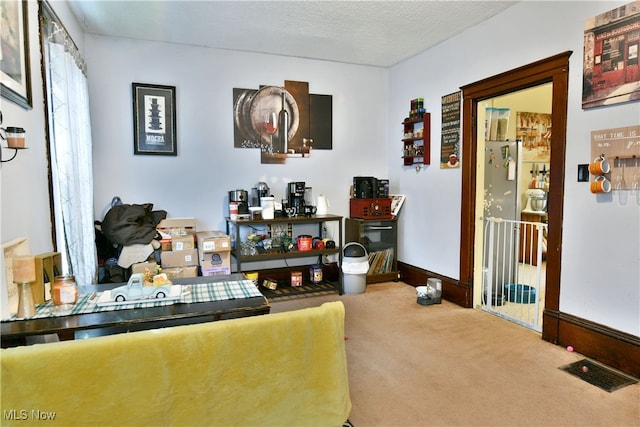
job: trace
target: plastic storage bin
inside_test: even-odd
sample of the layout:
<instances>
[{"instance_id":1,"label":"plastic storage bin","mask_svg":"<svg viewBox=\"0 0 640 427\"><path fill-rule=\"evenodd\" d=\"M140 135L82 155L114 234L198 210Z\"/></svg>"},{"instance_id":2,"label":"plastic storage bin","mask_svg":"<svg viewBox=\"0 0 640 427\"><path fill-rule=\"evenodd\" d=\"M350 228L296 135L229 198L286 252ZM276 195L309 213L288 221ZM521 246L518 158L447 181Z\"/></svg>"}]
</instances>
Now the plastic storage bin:
<instances>
[{"instance_id":1,"label":"plastic storage bin","mask_svg":"<svg viewBox=\"0 0 640 427\"><path fill-rule=\"evenodd\" d=\"M354 242L349 242L343 248L342 272L343 274L343 290L345 294L360 294L365 292L366 288L366 278L369 267L368 256L366 249L360 243Z\"/></svg>"}]
</instances>

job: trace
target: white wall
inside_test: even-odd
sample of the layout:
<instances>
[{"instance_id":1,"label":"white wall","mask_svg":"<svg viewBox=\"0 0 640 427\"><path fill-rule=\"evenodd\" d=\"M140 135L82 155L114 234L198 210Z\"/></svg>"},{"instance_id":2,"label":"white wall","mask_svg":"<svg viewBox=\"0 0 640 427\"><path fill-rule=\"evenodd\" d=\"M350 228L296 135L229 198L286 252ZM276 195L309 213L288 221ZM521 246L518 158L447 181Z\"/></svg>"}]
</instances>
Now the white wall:
<instances>
[{"instance_id":1,"label":"white wall","mask_svg":"<svg viewBox=\"0 0 640 427\"><path fill-rule=\"evenodd\" d=\"M275 56L225 51L180 45L88 36L86 59L89 65L94 151L95 207L96 217L101 220L113 196L118 195L127 203L154 203L155 209L165 209L171 217L196 217L199 229L224 229L228 191L238 189L250 190L258 181L266 181L278 200L286 196L286 181L306 181L316 197L321 194L329 197L332 213L348 216L349 187L355 174L386 177L387 93L387 73L385 69ZM310 158L290 158L285 165L261 165L259 150L234 148L232 88L257 88L261 85L283 85L285 80L309 81L309 93L333 95L333 150L314 150ZM131 82L177 86L177 157L133 155Z\"/></svg>"},{"instance_id":2,"label":"white wall","mask_svg":"<svg viewBox=\"0 0 640 427\"><path fill-rule=\"evenodd\" d=\"M437 161L440 151L440 97L456 91L459 87L571 49L567 140L560 310L635 335L640 335L640 210L637 202L622 206L609 196L595 196L589 192L588 184L576 182L578 164L590 162L590 131L635 125L640 123L640 106L638 102L583 111L581 107L583 28L586 19L610 10L625 2L521 2L497 16L389 70L389 178L407 198L401 217L399 260L454 278L459 277L460 202L461 169L440 169ZM427 108L432 114L432 165L419 172L402 166L399 157L401 128L400 123L406 115L410 99L423 96ZM592 236L597 233L598 244L594 246Z\"/></svg>"}]
</instances>

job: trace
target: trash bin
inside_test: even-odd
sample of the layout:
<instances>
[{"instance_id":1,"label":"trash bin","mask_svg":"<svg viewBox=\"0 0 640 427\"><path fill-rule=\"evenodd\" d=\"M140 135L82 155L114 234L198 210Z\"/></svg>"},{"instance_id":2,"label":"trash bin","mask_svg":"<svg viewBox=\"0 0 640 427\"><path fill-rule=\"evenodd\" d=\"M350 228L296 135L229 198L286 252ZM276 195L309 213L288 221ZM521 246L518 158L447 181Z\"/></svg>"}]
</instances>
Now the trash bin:
<instances>
[{"instance_id":1,"label":"trash bin","mask_svg":"<svg viewBox=\"0 0 640 427\"><path fill-rule=\"evenodd\" d=\"M343 274L343 290L345 294L360 294L365 292L366 288L366 276L369 269L368 255L366 250L360 243L354 242L349 242L343 248L342 272Z\"/></svg>"}]
</instances>

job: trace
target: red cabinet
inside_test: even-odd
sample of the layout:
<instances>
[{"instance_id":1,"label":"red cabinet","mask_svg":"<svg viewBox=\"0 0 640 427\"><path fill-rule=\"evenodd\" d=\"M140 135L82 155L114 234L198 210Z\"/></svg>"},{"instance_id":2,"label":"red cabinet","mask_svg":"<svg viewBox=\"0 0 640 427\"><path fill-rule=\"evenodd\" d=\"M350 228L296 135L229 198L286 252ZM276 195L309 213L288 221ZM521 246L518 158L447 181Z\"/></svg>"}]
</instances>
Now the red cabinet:
<instances>
[{"instance_id":1,"label":"red cabinet","mask_svg":"<svg viewBox=\"0 0 640 427\"><path fill-rule=\"evenodd\" d=\"M403 123L403 156L404 166L409 166L426 164L430 164L430 113L424 113L423 117L412 119L406 118Z\"/></svg>"}]
</instances>

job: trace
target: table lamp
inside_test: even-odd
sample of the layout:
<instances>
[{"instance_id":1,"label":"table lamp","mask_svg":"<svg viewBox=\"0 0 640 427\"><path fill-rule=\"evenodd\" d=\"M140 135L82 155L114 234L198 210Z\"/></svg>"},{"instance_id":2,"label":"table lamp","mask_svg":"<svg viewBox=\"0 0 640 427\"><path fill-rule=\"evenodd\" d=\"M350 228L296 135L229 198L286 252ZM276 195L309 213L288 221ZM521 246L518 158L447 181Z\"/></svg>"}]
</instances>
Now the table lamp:
<instances>
[{"instance_id":1,"label":"table lamp","mask_svg":"<svg viewBox=\"0 0 640 427\"><path fill-rule=\"evenodd\" d=\"M19 302L18 306L17 317L22 318L31 317L36 314L36 310L31 288L31 282L36 281L35 260L33 256L17 256L12 259L13 275L13 281L18 285L19 297Z\"/></svg>"}]
</instances>

